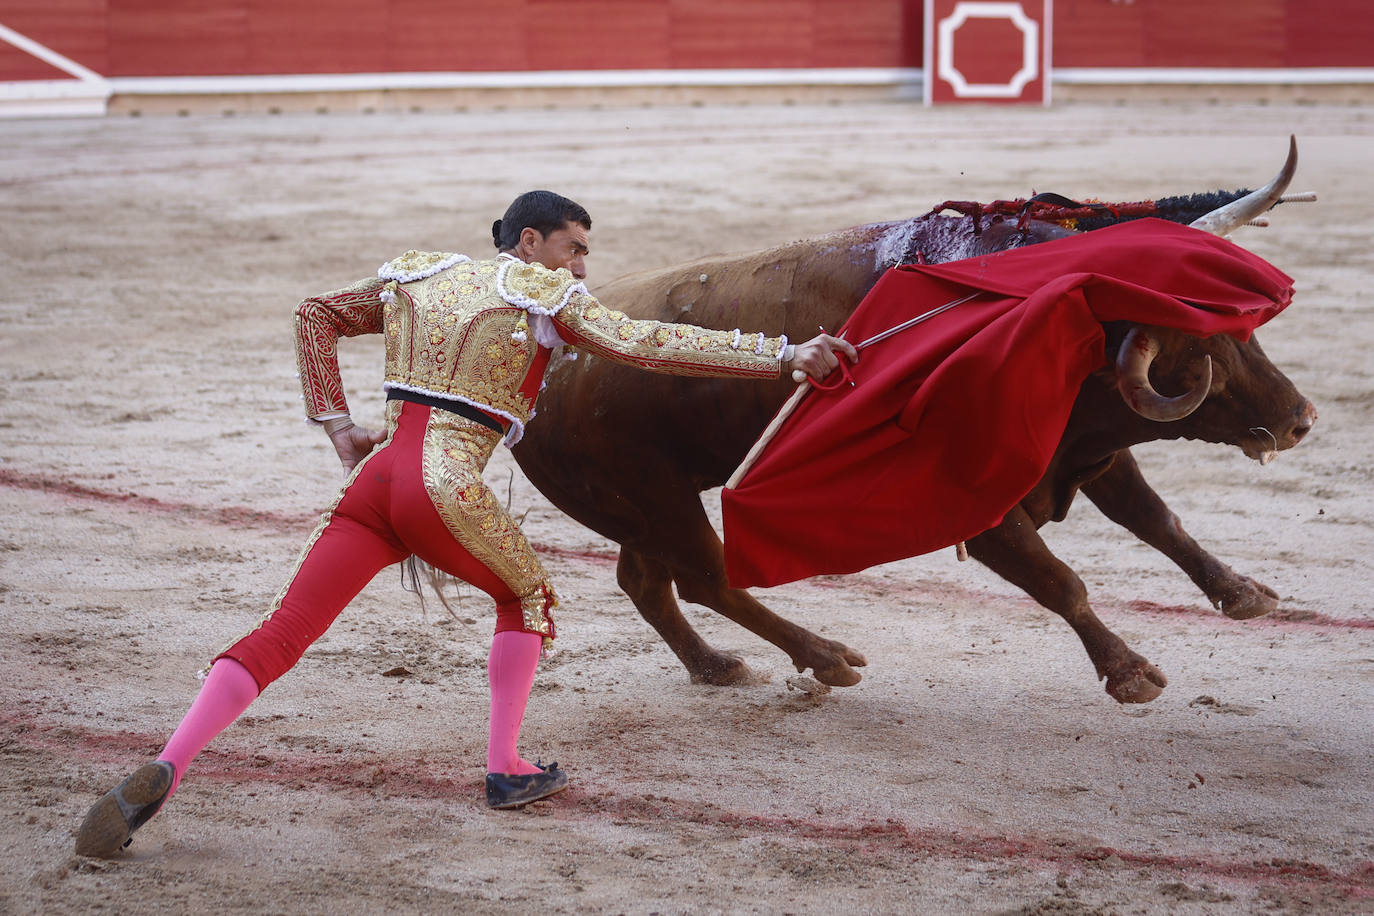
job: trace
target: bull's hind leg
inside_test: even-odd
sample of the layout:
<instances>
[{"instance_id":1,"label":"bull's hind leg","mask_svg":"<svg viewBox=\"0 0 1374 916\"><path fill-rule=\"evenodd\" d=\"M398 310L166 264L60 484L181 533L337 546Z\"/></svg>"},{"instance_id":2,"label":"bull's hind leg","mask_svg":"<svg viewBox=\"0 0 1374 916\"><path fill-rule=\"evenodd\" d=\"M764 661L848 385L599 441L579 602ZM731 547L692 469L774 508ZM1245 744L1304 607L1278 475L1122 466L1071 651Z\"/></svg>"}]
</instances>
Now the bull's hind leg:
<instances>
[{"instance_id":1,"label":"bull's hind leg","mask_svg":"<svg viewBox=\"0 0 1374 916\"><path fill-rule=\"evenodd\" d=\"M1121 703L1141 703L1151 701L1161 693L1167 682L1163 674L1143 657L1133 651L1096 616L1088 601L1086 588L1080 578L1048 549L1027 513L1019 506L1008 513L1000 525L970 540L967 545L971 555L1008 581L1024 590L1040 604L1062 616L1080 637L1100 679L1105 679L1107 692Z\"/></svg>"},{"instance_id":2,"label":"bull's hind leg","mask_svg":"<svg viewBox=\"0 0 1374 916\"><path fill-rule=\"evenodd\" d=\"M641 614L656 630L687 669L692 682L723 686L761 683L763 679L754 674L747 664L735 655L719 651L706 642L685 619L672 592L672 575L666 565L629 548L621 548L617 570L618 583L634 603Z\"/></svg>"},{"instance_id":3,"label":"bull's hind leg","mask_svg":"<svg viewBox=\"0 0 1374 916\"><path fill-rule=\"evenodd\" d=\"M773 613L746 591L727 586L722 544L693 493L691 506L679 506L680 511L666 511L664 516L673 519L674 525L657 529L664 539L652 544L642 540L622 545L622 584L647 620L662 634L687 667L693 679L711 682L709 667L697 670L689 659L698 658L703 648L718 658L723 656L705 644L685 620L665 583L647 573L658 567L668 570L683 601L701 604L737 623L786 652L799 672L811 669L816 679L831 686L852 686L862 679L854 667L866 665L865 657L841 643L821 637ZM628 578L635 589L647 597L642 601L623 581ZM633 554L628 569L625 554Z\"/></svg>"},{"instance_id":4,"label":"bull's hind leg","mask_svg":"<svg viewBox=\"0 0 1374 916\"><path fill-rule=\"evenodd\" d=\"M1184 571L1207 596L1213 605L1231 619L1248 619L1266 614L1277 608L1278 596L1274 590L1250 578L1239 574L1205 550L1184 531L1178 518L1144 479L1134 458L1128 450L1121 450L1105 473L1081 489L1107 517L1165 555Z\"/></svg>"}]
</instances>

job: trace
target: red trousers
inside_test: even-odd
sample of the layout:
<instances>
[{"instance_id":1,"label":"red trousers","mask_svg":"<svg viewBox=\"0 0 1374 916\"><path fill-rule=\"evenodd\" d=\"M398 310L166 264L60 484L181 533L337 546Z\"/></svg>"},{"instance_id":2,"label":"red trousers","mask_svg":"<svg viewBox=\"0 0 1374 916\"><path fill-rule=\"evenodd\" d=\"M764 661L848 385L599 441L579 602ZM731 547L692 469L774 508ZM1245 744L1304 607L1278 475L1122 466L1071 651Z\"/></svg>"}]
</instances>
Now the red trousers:
<instances>
[{"instance_id":1,"label":"red trousers","mask_svg":"<svg viewBox=\"0 0 1374 916\"><path fill-rule=\"evenodd\" d=\"M231 657L249 669L261 689L288 671L377 572L414 554L423 561L486 592L497 602L497 632L516 629L554 637L550 608L557 603L545 573L520 530L482 480L480 475L502 434L440 408L392 400L388 404L389 439L357 466L331 509L325 512L298 560L297 567L260 624L217 657Z\"/></svg>"}]
</instances>

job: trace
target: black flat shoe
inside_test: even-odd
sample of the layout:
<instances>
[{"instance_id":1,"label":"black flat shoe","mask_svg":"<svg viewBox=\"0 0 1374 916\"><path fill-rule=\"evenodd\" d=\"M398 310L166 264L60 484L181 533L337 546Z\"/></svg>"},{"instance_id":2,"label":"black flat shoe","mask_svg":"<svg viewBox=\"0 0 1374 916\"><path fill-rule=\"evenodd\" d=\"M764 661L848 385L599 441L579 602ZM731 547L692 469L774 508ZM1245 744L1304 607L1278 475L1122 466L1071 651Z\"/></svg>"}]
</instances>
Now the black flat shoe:
<instances>
[{"instance_id":1,"label":"black flat shoe","mask_svg":"<svg viewBox=\"0 0 1374 916\"><path fill-rule=\"evenodd\" d=\"M174 771L172 764L159 760L140 767L92 806L78 831L75 850L78 855L107 858L130 843L132 834L152 817L161 807L173 785Z\"/></svg>"},{"instance_id":2,"label":"black flat shoe","mask_svg":"<svg viewBox=\"0 0 1374 916\"><path fill-rule=\"evenodd\" d=\"M567 772L558 768L556 761L543 768L543 772L525 775L488 773L485 781L487 804L494 809L508 809L517 808L560 792L568 786Z\"/></svg>"}]
</instances>

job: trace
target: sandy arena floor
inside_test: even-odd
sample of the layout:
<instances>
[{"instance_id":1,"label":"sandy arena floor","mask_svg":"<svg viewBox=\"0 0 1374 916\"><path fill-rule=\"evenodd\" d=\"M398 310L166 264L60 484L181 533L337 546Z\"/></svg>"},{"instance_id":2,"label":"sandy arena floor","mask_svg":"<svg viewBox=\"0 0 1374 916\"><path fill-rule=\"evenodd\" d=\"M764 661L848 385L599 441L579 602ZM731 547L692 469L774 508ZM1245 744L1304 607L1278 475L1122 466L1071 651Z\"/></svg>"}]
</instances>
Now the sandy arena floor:
<instances>
[{"instance_id":1,"label":"sandy arena floor","mask_svg":"<svg viewBox=\"0 0 1374 916\"><path fill-rule=\"evenodd\" d=\"M1374 319L1367 298L1374 281L1374 112L1361 106L1071 105L1046 111L870 105L658 108L400 115L152 118L0 123L0 607L0 812L0 912L60 914L96 912L390 913L607 912L1155 914L1370 912L1374 907L1374 605L1369 584L1374 545ZM1260 332L1269 353L1322 412L1310 441L1264 468L1232 449L1178 442L1139 449L1144 470L1202 544L1284 596L1280 613L1244 623L1220 617L1179 571L1081 501L1047 539L1088 583L1101 616L1170 677L1167 692L1148 706L1119 707L1101 689L1078 641L1061 621L985 570L946 553L767 593L778 612L868 654L861 685L812 694L775 648L697 607L688 614L713 643L736 651L770 682L731 690L696 686L614 585L614 546L553 511L502 452L487 477L510 502L561 584L561 651L541 667L521 746L573 773L567 794L516 813L490 813L481 800L490 609L481 595L464 596L453 619L431 600L423 613L392 570L379 577L299 665L200 757L175 799L114 862L75 858L72 834L91 801L160 748L196 691L195 670L258 619L341 477L325 436L301 421L288 316L298 298L349 283L409 247L488 253L490 223L518 191L551 186L583 202L595 216L593 281L705 254L748 250L858 223L916 215L942 200L1017 197L1035 190L1122 200L1264 183L1278 166L1292 131L1303 156L1294 188L1322 195L1234 238L1297 277L1298 303ZM380 423L380 343L345 341L344 372L360 422Z\"/></svg>"}]
</instances>

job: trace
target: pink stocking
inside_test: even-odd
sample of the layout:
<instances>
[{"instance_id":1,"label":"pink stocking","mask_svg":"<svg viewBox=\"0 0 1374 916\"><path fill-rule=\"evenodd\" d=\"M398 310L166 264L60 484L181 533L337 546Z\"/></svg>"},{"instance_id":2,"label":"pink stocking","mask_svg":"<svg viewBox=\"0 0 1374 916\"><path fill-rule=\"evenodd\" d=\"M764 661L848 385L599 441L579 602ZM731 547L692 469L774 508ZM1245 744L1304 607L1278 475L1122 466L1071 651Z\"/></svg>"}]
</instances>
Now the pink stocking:
<instances>
[{"instance_id":1,"label":"pink stocking","mask_svg":"<svg viewBox=\"0 0 1374 916\"><path fill-rule=\"evenodd\" d=\"M182 776L191 762L213 738L230 725L251 703L259 694L259 688L254 678L242 664L230 658L220 658L213 665L196 699L158 758L172 764L175 769L170 795L175 792Z\"/></svg>"},{"instance_id":2,"label":"pink stocking","mask_svg":"<svg viewBox=\"0 0 1374 916\"><path fill-rule=\"evenodd\" d=\"M489 740L487 766L488 772L504 774L529 774L540 772L539 768L520 757L516 746L542 643L541 635L520 631L510 630L496 633L489 653L489 682L491 690Z\"/></svg>"}]
</instances>

